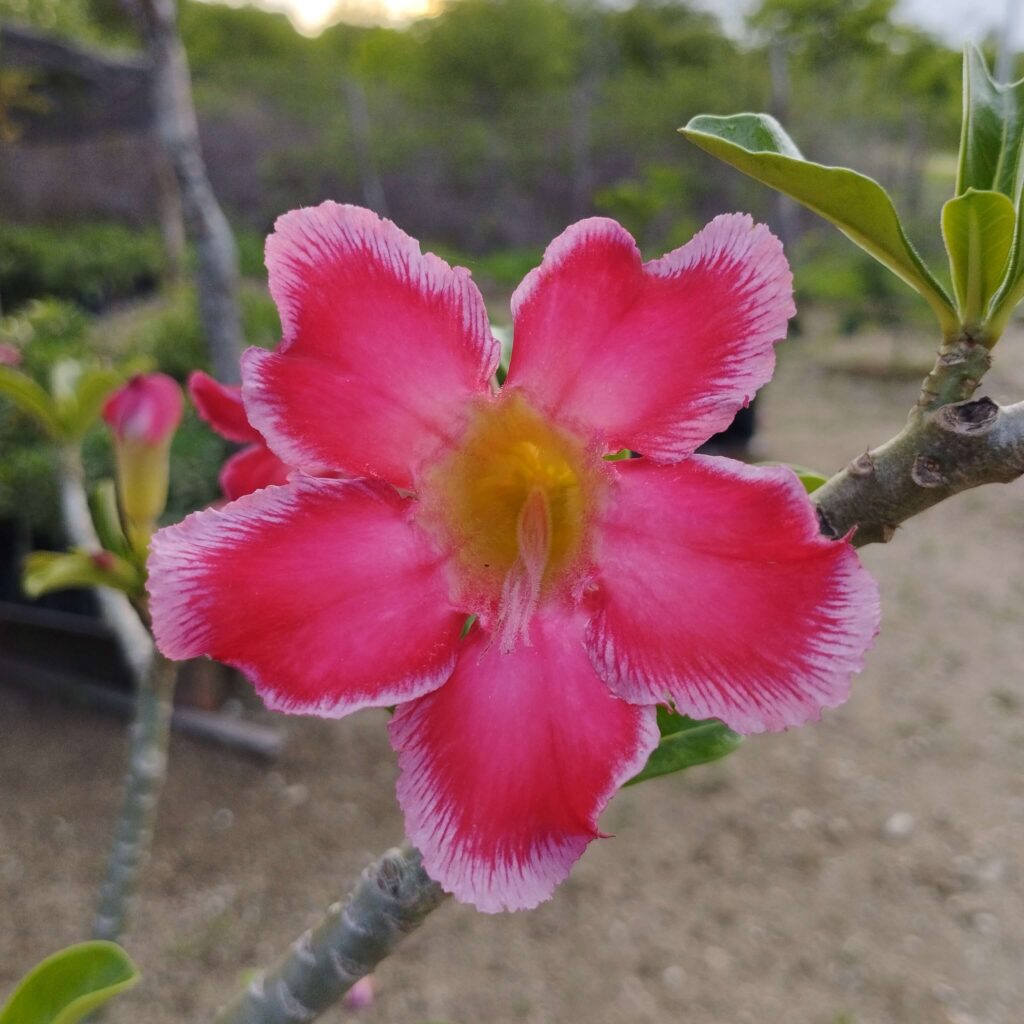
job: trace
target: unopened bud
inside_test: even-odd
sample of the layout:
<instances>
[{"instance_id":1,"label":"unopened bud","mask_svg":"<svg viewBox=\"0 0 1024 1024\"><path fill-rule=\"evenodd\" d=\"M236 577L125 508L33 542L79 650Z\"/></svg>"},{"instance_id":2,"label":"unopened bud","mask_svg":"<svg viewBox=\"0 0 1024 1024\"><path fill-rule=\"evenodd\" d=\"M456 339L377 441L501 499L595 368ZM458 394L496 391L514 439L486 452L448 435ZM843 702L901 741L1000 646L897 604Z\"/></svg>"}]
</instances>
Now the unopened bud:
<instances>
[{"instance_id":1,"label":"unopened bud","mask_svg":"<svg viewBox=\"0 0 1024 1024\"><path fill-rule=\"evenodd\" d=\"M144 552L156 522L166 504L168 484L170 445L182 415L183 399L180 387L172 378L160 373L135 376L107 400L103 410L103 417L114 435L118 474L118 486L122 511L133 545Z\"/></svg>"}]
</instances>

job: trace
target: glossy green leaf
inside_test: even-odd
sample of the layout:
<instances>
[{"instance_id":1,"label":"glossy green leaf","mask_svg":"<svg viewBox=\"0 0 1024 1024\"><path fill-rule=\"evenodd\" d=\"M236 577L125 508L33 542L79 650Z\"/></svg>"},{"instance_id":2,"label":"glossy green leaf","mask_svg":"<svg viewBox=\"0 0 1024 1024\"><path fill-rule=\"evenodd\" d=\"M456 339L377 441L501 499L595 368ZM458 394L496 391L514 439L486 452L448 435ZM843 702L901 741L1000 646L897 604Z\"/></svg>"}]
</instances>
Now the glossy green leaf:
<instances>
[{"instance_id":1,"label":"glossy green leaf","mask_svg":"<svg viewBox=\"0 0 1024 1024\"><path fill-rule=\"evenodd\" d=\"M956 195L963 195L970 189L999 192L1016 202L1020 188L1021 148L1024 137L1024 80L1010 85L997 84L989 74L983 55L974 45L968 45L964 51L963 115L956 189Z\"/></svg>"},{"instance_id":2,"label":"glossy green leaf","mask_svg":"<svg viewBox=\"0 0 1024 1024\"><path fill-rule=\"evenodd\" d=\"M139 975L133 963L121 947L111 942L91 941L65 948L40 963L23 978L6 1004L0 1011L0 1024L75 1024L115 995L131 987L138 981Z\"/></svg>"},{"instance_id":3,"label":"glossy green leaf","mask_svg":"<svg viewBox=\"0 0 1024 1024\"><path fill-rule=\"evenodd\" d=\"M5 366L0 366L0 396L7 398L37 421L54 438L59 436L59 426L55 404L46 391L29 376L15 369Z\"/></svg>"},{"instance_id":4,"label":"glossy green leaf","mask_svg":"<svg viewBox=\"0 0 1024 1024\"><path fill-rule=\"evenodd\" d=\"M959 323L949 297L922 261L907 236L889 196L877 182L851 169L821 165L805 160L778 122L768 115L747 113L728 117L699 115L680 131L691 142L739 170L798 201L834 225L924 297L933 308L945 332L956 332Z\"/></svg>"},{"instance_id":5,"label":"glossy green leaf","mask_svg":"<svg viewBox=\"0 0 1024 1024\"><path fill-rule=\"evenodd\" d=\"M996 83L989 73L982 55L975 47L967 47L964 60L964 111L956 193L965 195L970 188L996 191L1008 197L1013 203L1016 215L1015 231L1006 268L1000 284L982 316L986 322L980 339L991 345L999 338L1014 310L1024 296L1024 162L1024 80L1009 84Z\"/></svg>"},{"instance_id":6,"label":"glossy green leaf","mask_svg":"<svg viewBox=\"0 0 1024 1024\"><path fill-rule=\"evenodd\" d=\"M1016 215L1013 204L1006 195L995 191L980 191L970 188L963 194L947 202L942 209L942 231L949 258L953 284L962 322L967 325L979 325L990 301L1004 279L1014 234Z\"/></svg>"},{"instance_id":7,"label":"glossy green leaf","mask_svg":"<svg viewBox=\"0 0 1024 1024\"><path fill-rule=\"evenodd\" d=\"M742 737L717 720L696 721L659 708L659 728L671 728L677 720L680 728L663 734L658 746L653 750L643 770L625 784L630 785L720 759L735 751L742 741Z\"/></svg>"},{"instance_id":8,"label":"glossy green leaf","mask_svg":"<svg viewBox=\"0 0 1024 1024\"><path fill-rule=\"evenodd\" d=\"M141 593L144 581L141 571L125 559L108 551L92 553L81 551L61 552L37 551L29 554L24 560L22 583L26 595L33 599L54 591L101 586L111 587L133 595Z\"/></svg>"},{"instance_id":9,"label":"glossy green leaf","mask_svg":"<svg viewBox=\"0 0 1024 1024\"><path fill-rule=\"evenodd\" d=\"M706 720L696 720L676 712L659 704L656 708L657 723L662 737L671 735L706 724Z\"/></svg>"},{"instance_id":10,"label":"glossy green leaf","mask_svg":"<svg viewBox=\"0 0 1024 1024\"><path fill-rule=\"evenodd\" d=\"M121 555L129 555L131 550L121 522L116 492L116 485L112 479L107 478L100 481L93 490L89 498L90 513L101 545L105 550Z\"/></svg>"}]
</instances>

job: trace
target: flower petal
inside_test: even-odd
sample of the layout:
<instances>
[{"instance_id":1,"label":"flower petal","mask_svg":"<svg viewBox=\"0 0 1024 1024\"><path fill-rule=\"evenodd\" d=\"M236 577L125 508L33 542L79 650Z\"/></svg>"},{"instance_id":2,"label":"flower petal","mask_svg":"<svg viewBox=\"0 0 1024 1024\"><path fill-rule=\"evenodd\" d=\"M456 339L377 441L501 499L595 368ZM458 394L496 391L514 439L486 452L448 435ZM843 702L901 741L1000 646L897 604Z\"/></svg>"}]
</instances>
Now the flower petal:
<instances>
[{"instance_id":1,"label":"flower petal","mask_svg":"<svg viewBox=\"0 0 1024 1024\"><path fill-rule=\"evenodd\" d=\"M219 435L225 439L241 443L263 441L262 435L248 423L242 400L240 387L224 385L202 371L193 371L188 380L189 394L199 416Z\"/></svg>"},{"instance_id":2,"label":"flower petal","mask_svg":"<svg viewBox=\"0 0 1024 1024\"><path fill-rule=\"evenodd\" d=\"M148 585L155 637L161 651L170 658L183 659L205 654L235 666L250 676L269 708L337 717L364 706L386 706L425 694L447 680L453 666L460 629L465 617L449 605L441 560L409 520L411 502L383 483L299 478L288 486L268 488L218 509L203 510L156 534L152 542Z\"/></svg>"},{"instance_id":3,"label":"flower petal","mask_svg":"<svg viewBox=\"0 0 1024 1024\"><path fill-rule=\"evenodd\" d=\"M532 647L521 644L506 655L492 637L477 627L468 637L452 677L441 689L399 708L390 725L391 741L399 755L398 800L405 814L408 835L421 851L427 872L458 898L488 912L531 908L549 897L593 838L598 837L597 818L618 787L641 770L659 737L652 708L636 708L611 696L590 665L582 643L584 620L579 613L543 611L531 624Z\"/></svg>"},{"instance_id":4,"label":"flower petal","mask_svg":"<svg viewBox=\"0 0 1024 1024\"><path fill-rule=\"evenodd\" d=\"M219 483L224 494L230 501L271 485L288 483L290 471L267 447L262 441L252 444L231 456L224 464L219 475Z\"/></svg>"},{"instance_id":5,"label":"flower petal","mask_svg":"<svg viewBox=\"0 0 1024 1024\"><path fill-rule=\"evenodd\" d=\"M469 397L487 391L500 351L490 333L483 300L467 270L451 267L433 254L421 254L418 244L392 224L361 208L325 203L318 207L293 211L279 218L266 250L271 290L280 312L285 337L275 353L250 348L243 358L243 393L248 417L283 461L298 468L325 467L354 475L378 476L400 486L411 487L416 466L460 431Z\"/></svg>"},{"instance_id":6,"label":"flower petal","mask_svg":"<svg viewBox=\"0 0 1024 1024\"><path fill-rule=\"evenodd\" d=\"M860 669L879 626L878 588L849 543L820 536L816 514L795 474L783 467L750 467L727 459L693 456L676 466L660 466L641 460L618 463L618 485L595 530L597 575L590 599L596 612L588 628L587 645L598 671L616 694L634 703L674 702L679 711L697 719L715 717L742 733L800 725L847 699L850 675Z\"/></svg>"},{"instance_id":7,"label":"flower petal","mask_svg":"<svg viewBox=\"0 0 1024 1024\"><path fill-rule=\"evenodd\" d=\"M787 319L794 314L791 273L777 238L747 215L733 214L716 218L683 247L643 266L633 238L613 220L595 218L573 225L551 244L540 267L529 273L512 298L515 328L512 358L506 386L520 386L533 404L562 422L597 437L607 452L627 447L659 461L674 461L688 454L721 429L770 377L774 366L773 344L785 336Z\"/></svg>"}]
</instances>

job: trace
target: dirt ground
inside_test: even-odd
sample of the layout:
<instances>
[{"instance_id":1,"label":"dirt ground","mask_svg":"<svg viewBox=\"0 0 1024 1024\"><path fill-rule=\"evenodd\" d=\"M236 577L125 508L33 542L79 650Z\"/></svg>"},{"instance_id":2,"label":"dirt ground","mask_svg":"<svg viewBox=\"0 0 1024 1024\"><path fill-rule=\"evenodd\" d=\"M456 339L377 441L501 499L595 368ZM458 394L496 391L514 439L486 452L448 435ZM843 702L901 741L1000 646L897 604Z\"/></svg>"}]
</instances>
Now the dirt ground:
<instances>
[{"instance_id":1,"label":"dirt ground","mask_svg":"<svg viewBox=\"0 0 1024 1024\"><path fill-rule=\"evenodd\" d=\"M727 761L630 789L616 797L601 824L617 838L594 844L552 901L532 913L486 916L449 901L379 970L377 1005L361 1017L366 1024L647 1024L1021 1024L1024 1008L1024 580L1021 570L1024 483L962 495L902 529L891 544L863 552L883 589L884 629L848 704L817 725L788 734L754 738ZM126 943L145 974L142 986L111 1008L108 1024L205 1023L248 971L272 959L346 889L366 862L402 836L383 713L363 713L339 723L289 719L287 751L271 767L177 736L143 900ZM42 955L84 936L118 798L124 723L0 686L0 994ZM865 338L826 344L788 341L776 380L765 393L758 454L831 470L897 430L917 388L909 377L851 371L850 359L884 366L889 343ZM1024 398L1024 337L1003 340L987 392L1007 401ZM907 337L897 347L913 361L928 360L927 343Z\"/></svg>"}]
</instances>

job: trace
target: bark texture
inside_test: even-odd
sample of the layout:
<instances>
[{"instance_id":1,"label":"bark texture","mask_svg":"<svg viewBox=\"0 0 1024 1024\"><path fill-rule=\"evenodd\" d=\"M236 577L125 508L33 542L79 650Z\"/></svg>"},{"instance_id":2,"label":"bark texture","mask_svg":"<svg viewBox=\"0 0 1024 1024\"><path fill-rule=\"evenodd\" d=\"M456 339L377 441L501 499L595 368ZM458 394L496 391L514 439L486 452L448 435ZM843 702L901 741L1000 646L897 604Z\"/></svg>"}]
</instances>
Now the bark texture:
<instances>
[{"instance_id":1,"label":"bark texture","mask_svg":"<svg viewBox=\"0 0 1024 1024\"><path fill-rule=\"evenodd\" d=\"M239 381L239 361L244 342L238 298L239 271L234 235L210 185L202 155L187 59L177 26L176 0L125 0L140 27L153 68L154 115L157 132L167 153L178 182L188 232L196 247L198 265L196 279L201 319L216 376L227 383Z\"/></svg>"}]
</instances>

